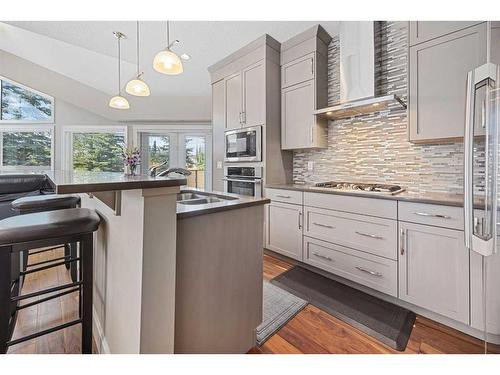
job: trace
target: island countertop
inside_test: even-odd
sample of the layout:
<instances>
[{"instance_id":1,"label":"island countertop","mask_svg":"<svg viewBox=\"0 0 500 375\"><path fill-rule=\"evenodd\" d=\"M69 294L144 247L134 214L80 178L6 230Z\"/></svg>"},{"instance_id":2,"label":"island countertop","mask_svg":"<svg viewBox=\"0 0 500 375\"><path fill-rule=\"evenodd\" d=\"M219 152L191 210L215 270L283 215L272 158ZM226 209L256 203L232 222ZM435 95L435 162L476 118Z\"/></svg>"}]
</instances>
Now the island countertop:
<instances>
[{"instance_id":1,"label":"island countertop","mask_svg":"<svg viewBox=\"0 0 500 375\"><path fill-rule=\"evenodd\" d=\"M85 193L96 192L124 190L142 189L181 186L187 183L186 178L166 177L153 177L146 175L140 175L132 176L119 172L76 171L62 170L36 171L10 171L2 172L2 174L37 174L46 175L50 184L54 189L57 194Z\"/></svg>"}]
</instances>

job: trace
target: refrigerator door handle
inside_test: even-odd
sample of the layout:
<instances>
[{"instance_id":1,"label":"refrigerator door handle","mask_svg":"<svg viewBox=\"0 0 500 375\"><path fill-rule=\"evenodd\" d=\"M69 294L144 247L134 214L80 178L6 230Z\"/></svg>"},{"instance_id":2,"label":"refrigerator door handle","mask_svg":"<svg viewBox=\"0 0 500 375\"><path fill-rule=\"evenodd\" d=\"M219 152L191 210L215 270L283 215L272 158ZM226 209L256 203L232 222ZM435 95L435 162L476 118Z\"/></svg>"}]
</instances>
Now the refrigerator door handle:
<instances>
[{"instance_id":1,"label":"refrigerator door handle","mask_svg":"<svg viewBox=\"0 0 500 375\"><path fill-rule=\"evenodd\" d=\"M473 83L474 77L474 71L469 71L467 77L465 127L464 140L464 233L465 245L468 249L472 248L473 209L472 199L473 199L472 173L473 153L473 136L474 114L473 106L474 98L474 87Z\"/></svg>"}]
</instances>

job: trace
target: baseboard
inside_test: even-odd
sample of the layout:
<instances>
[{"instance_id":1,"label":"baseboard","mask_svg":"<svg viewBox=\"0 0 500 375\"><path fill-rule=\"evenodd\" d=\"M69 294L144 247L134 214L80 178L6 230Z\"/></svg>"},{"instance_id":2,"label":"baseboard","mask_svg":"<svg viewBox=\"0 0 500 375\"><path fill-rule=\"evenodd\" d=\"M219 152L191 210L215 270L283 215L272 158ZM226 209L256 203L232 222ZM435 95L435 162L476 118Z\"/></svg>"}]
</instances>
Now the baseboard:
<instances>
[{"instance_id":1,"label":"baseboard","mask_svg":"<svg viewBox=\"0 0 500 375\"><path fill-rule=\"evenodd\" d=\"M97 317L97 313L94 307L93 308L93 338L96 344L98 354L111 354L110 348L104 335L104 331L101 323Z\"/></svg>"}]
</instances>

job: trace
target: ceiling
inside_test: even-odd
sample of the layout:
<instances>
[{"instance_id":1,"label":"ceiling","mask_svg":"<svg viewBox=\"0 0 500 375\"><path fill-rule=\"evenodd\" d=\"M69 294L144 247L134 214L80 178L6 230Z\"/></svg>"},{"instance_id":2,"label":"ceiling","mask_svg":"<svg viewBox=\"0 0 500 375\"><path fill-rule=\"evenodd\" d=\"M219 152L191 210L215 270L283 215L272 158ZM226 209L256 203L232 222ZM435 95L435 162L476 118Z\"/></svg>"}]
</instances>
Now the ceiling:
<instances>
[{"instance_id":1,"label":"ceiling","mask_svg":"<svg viewBox=\"0 0 500 375\"><path fill-rule=\"evenodd\" d=\"M18 21L0 23L0 49L56 72L109 95L115 94L117 90L117 42L112 34L114 30L123 32L127 36L122 42L122 86L136 73L136 21ZM152 96L163 97L210 98L210 82L207 67L266 33L281 42L303 31L309 27L319 23L332 35L337 35L339 26L339 21L171 21L170 30L171 39L177 39L181 42L172 49L179 53L188 53L192 59L184 63L184 73L178 76L165 76L152 70L152 61L155 54L165 46L165 21L140 21L140 56L141 70L145 73L144 78L150 86ZM206 118L211 118L208 112Z\"/></svg>"}]
</instances>

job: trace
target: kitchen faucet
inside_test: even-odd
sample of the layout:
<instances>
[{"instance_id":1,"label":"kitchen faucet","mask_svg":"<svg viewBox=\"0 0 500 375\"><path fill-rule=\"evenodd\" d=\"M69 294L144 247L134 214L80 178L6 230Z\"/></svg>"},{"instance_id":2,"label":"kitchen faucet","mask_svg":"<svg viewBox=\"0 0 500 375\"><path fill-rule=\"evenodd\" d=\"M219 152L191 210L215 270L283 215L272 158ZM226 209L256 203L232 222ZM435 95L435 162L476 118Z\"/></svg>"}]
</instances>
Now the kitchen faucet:
<instances>
[{"instance_id":1,"label":"kitchen faucet","mask_svg":"<svg viewBox=\"0 0 500 375\"><path fill-rule=\"evenodd\" d=\"M169 168L158 173L157 174L158 169L167 164L169 162L165 161L157 166L150 168L150 175L153 177L159 176L157 177L167 176L172 173L176 173L180 174L184 176L188 176L191 175L191 171L188 170L183 168L179 168L173 167L175 168Z\"/></svg>"}]
</instances>

